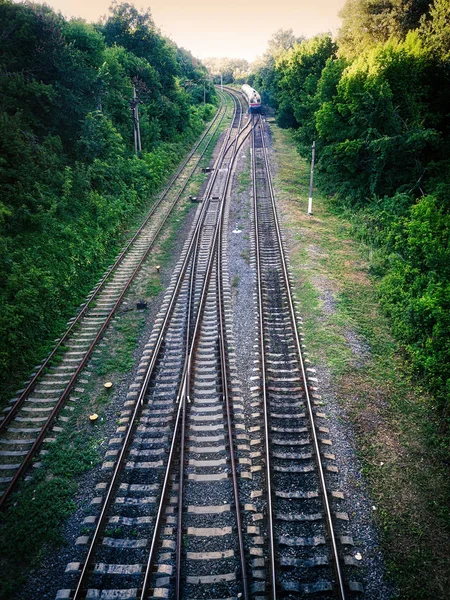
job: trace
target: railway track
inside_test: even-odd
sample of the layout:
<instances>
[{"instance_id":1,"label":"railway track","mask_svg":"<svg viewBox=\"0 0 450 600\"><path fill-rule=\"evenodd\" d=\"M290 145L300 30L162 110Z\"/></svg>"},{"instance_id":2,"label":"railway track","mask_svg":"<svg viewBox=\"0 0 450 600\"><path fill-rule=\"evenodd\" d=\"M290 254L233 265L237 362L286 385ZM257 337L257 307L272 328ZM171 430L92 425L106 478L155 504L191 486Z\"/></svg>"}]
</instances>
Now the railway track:
<instances>
[{"instance_id":1,"label":"railway track","mask_svg":"<svg viewBox=\"0 0 450 600\"><path fill-rule=\"evenodd\" d=\"M57 592L56 600L166 598L235 600L318 597L345 600L361 592L347 524L327 422L315 384L314 372L304 358L269 168L263 121L259 116L245 119L241 96L228 88L234 103L234 113L185 244L130 389L114 437L110 439L102 468L102 476L76 544L75 560L66 567L67 586ZM257 365L246 404L241 396L233 350L233 330L227 244L230 183L240 150L251 135L253 222L251 267L255 275L254 297ZM135 276L156 232L146 233L143 226L141 247L123 253L95 293L95 304L79 318L84 326L62 342L70 346L61 363L63 370L42 368L43 378L24 391L23 406L39 410L23 412L41 417L40 411L73 390L88 343L100 340L99 329L122 301L108 304L101 294L110 287L124 289L125 276L118 276L121 266L132 262ZM2 428L18 438L21 406ZM65 375L69 392L59 389L51 401L47 382L63 381ZM44 436L41 428L27 443L38 450ZM25 454L26 444L22 443L4 456L8 465L18 449ZM15 480L6 481L9 492L26 470L24 466ZM56 414L48 422L46 432L53 426ZM197 163L185 167L193 174Z\"/></svg>"},{"instance_id":2,"label":"railway track","mask_svg":"<svg viewBox=\"0 0 450 600\"><path fill-rule=\"evenodd\" d=\"M259 345L259 389L255 395L259 400L261 411L261 433L255 435L262 441L265 470L264 478L268 568L266 590L274 600L277 596L297 598L317 593L320 597L344 600L351 594L362 590L360 584L352 579L357 562L348 551L354 541L345 533L348 515L338 508L343 496L338 490L337 467L328 434L327 421L315 388L314 370L306 366L302 354L302 347L277 213L264 135L264 121L256 116L257 126L253 129L252 149L253 211Z\"/></svg>"},{"instance_id":3,"label":"railway track","mask_svg":"<svg viewBox=\"0 0 450 600\"><path fill-rule=\"evenodd\" d=\"M170 216L180 200L226 114L226 105L222 100L218 112L198 142L177 170L153 206L141 226L93 290L75 318L68 323L68 328L45 361L40 365L23 390L19 391L5 410L0 425L0 507L4 506L19 481L28 473L29 467L45 441L54 439L53 435L60 432L65 418L61 412L70 397L76 401L78 383L85 367L130 287L136 279Z\"/></svg>"},{"instance_id":4,"label":"railway track","mask_svg":"<svg viewBox=\"0 0 450 600\"><path fill-rule=\"evenodd\" d=\"M222 267L224 224L226 220L226 201L235 158L251 127L250 121L242 125L243 112L240 100L234 95L235 109L233 123L224 142L188 240L168 291L138 371L139 383L133 384L129 396L129 407L122 415L123 423L110 443L109 460L104 461L105 472L112 471L112 476L98 487L104 494L95 500L100 512L88 516L84 524L95 525L91 535L79 537L79 544L88 546L82 561L70 563L67 570L71 579L70 587L58 592L57 598L95 598L201 597L212 584L224 594L247 599L246 566L234 453L235 439L232 424L233 411L239 409L229 403L229 365L226 353L227 335Z\"/></svg>"}]
</instances>

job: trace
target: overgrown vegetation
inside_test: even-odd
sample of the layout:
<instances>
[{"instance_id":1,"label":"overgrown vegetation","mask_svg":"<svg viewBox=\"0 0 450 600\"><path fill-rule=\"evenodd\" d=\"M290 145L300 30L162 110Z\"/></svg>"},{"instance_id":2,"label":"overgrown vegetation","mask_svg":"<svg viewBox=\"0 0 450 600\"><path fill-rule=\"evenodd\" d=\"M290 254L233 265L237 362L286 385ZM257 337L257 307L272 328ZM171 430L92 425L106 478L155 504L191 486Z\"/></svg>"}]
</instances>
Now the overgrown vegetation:
<instances>
[{"instance_id":1,"label":"overgrown vegetation","mask_svg":"<svg viewBox=\"0 0 450 600\"><path fill-rule=\"evenodd\" d=\"M132 5L113 3L108 18L94 26L78 19L67 20L44 5L0 0L0 275L0 391L9 392L45 351L118 248L131 217L144 207L212 115L217 99L213 88L206 80L206 69L188 52L162 36L148 12L138 12ZM142 152L136 156L133 151L133 124L130 107L134 86L138 95Z\"/></svg>"},{"instance_id":2,"label":"overgrown vegetation","mask_svg":"<svg viewBox=\"0 0 450 600\"><path fill-rule=\"evenodd\" d=\"M108 353L102 354L96 365L96 375L101 377L113 372L120 374L125 374L132 370L135 360L133 355L136 347L136 338L143 327L145 321L143 315L136 315L134 319L116 318L114 322L113 334L120 339L120 343L116 343L114 348Z\"/></svg>"},{"instance_id":3,"label":"overgrown vegetation","mask_svg":"<svg viewBox=\"0 0 450 600\"><path fill-rule=\"evenodd\" d=\"M450 115L448 104L450 93L450 0L390 0L382 3L371 0L349 0L342 13L343 25L336 44L327 34L297 42L290 32L278 32L266 61L253 76L254 85L261 88L264 98L276 108L278 125L294 129L299 152L309 157L312 140L316 140L317 178L319 186L329 197L336 210L346 211L360 237L374 249L372 269L379 279L379 294L397 339L432 394L441 416L442 431L448 434L450 406Z\"/></svg>"},{"instance_id":4,"label":"overgrown vegetation","mask_svg":"<svg viewBox=\"0 0 450 600\"><path fill-rule=\"evenodd\" d=\"M21 487L17 502L12 502L1 518L1 526L3 542L0 547L0 564L2 575L0 586L0 598L5 600L14 597L20 585L24 582L29 569L37 567L46 549L63 542L62 525L75 509L73 498L78 486L77 479L81 474L99 462L101 456L98 448L99 444L95 428L81 431L74 425L85 407L86 401L82 400L67 425L66 434L50 445L49 453L43 459L44 466L34 471L32 480Z\"/></svg>"}]
</instances>

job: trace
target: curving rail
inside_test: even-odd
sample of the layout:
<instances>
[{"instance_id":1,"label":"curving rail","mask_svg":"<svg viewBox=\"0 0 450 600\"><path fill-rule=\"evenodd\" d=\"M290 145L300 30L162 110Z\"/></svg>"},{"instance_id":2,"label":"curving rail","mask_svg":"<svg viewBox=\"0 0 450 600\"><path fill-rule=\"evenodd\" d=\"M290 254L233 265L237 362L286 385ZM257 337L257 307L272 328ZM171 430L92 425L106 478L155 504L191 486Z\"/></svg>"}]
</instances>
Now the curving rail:
<instances>
[{"instance_id":1,"label":"curving rail","mask_svg":"<svg viewBox=\"0 0 450 600\"><path fill-rule=\"evenodd\" d=\"M147 598L157 545L165 508L165 501L172 475L172 469L179 445L182 453L184 446L179 440L179 433L186 420L186 407L189 401L189 386L192 375L192 363L209 284L216 264L217 251L220 247L221 227L225 195L231 178L231 166L243 140L237 146L237 138L230 140L232 127L223 145L205 193L205 200L202 205L188 245L180 266L177 278L173 286L172 295L165 308L159 329L133 411L128 420L127 430L121 443L113 471L96 525L90 541L88 552L80 571L73 599L85 597L87 593L86 586L93 573L93 563L99 543L104 537L105 528L110 520L109 513L117 492L121 485L121 475L129 459L131 445L145 413L145 399L152 384L162 349L166 346L165 338L170 322L174 320L174 314L182 306L183 318L187 324L182 335L186 349L183 361L181 377L178 384L178 407L175 414L170 413L174 422L165 473L159 494L158 510L154 520L152 516L153 532L142 584L140 587L139 598ZM229 151L233 151L227 170L227 176L221 186L222 201L217 202L211 194L215 183L222 169L220 167ZM200 250L202 231L211 219L208 212L211 207L216 219L208 250L208 258L205 265L205 251ZM242 527L238 516L238 533L240 537L241 567L244 581L245 599L249 598L245 575L245 559L243 553ZM176 582L176 597L180 596L181 574L181 545L179 541L176 562L178 566ZM202 252L203 258L202 275L194 293L196 279L196 260ZM225 358L223 349L221 353L221 374L224 378L223 383L224 396L227 394L226 367L222 362ZM238 485L234 481L234 500L237 512L239 512ZM178 502L182 508L183 497L180 485ZM247 136L250 132L250 124L248 123L242 130ZM240 122L236 108L234 124ZM186 291L186 281L190 282L191 291ZM178 461L183 466L183 454ZM181 520L182 509L178 515ZM193 312L195 317L188 316Z\"/></svg>"}]
</instances>

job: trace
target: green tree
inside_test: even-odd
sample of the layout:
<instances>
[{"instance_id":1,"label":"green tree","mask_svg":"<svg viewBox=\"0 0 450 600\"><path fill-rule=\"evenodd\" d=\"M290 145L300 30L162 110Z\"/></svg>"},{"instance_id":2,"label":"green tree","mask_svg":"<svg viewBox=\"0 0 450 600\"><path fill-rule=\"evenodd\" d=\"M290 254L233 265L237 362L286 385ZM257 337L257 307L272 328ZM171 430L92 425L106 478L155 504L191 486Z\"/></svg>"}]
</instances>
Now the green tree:
<instances>
[{"instance_id":1,"label":"green tree","mask_svg":"<svg viewBox=\"0 0 450 600\"><path fill-rule=\"evenodd\" d=\"M333 188L356 203L365 203L374 195L389 195L399 191L413 190L418 180L422 180L427 162L437 154L440 149L438 132L425 121L426 110L427 78L431 68L427 54L423 49L417 35L411 34L404 43L390 42L365 53L344 70L336 89L336 95L324 102L316 113L316 124L323 149L317 168L327 182L334 181Z\"/></svg>"},{"instance_id":2,"label":"green tree","mask_svg":"<svg viewBox=\"0 0 450 600\"><path fill-rule=\"evenodd\" d=\"M450 59L450 0L435 0L430 9L428 19L423 18L421 24L420 31L424 43L440 61L447 63Z\"/></svg>"},{"instance_id":3,"label":"green tree","mask_svg":"<svg viewBox=\"0 0 450 600\"><path fill-rule=\"evenodd\" d=\"M285 30L280 28L273 34L269 40L267 49L263 56L255 61L252 66L253 73L250 80L251 84L260 91L263 103L276 108L278 104L277 93L277 77L275 67L276 60L293 47L296 43L300 43L304 40L304 36L298 37L295 36L292 29Z\"/></svg>"},{"instance_id":4,"label":"green tree","mask_svg":"<svg viewBox=\"0 0 450 600\"><path fill-rule=\"evenodd\" d=\"M427 14L432 0L348 0L339 14L342 19L342 25L338 35L339 52L350 57L355 57L375 44L385 42L393 36L401 40L405 38L408 32L417 28L423 15Z\"/></svg>"},{"instance_id":5,"label":"green tree","mask_svg":"<svg viewBox=\"0 0 450 600\"><path fill-rule=\"evenodd\" d=\"M123 47L137 56L146 59L158 74L159 80L165 91L173 89L175 85L174 76L181 74L176 59L176 53L174 47L166 41L156 27L151 16L150 10L139 12L132 4L113 2L110 8L110 15L106 20L101 28L107 44L111 46L115 44Z\"/></svg>"},{"instance_id":6,"label":"green tree","mask_svg":"<svg viewBox=\"0 0 450 600\"><path fill-rule=\"evenodd\" d=\"M256 71L254 82L268 81L274 107L278 105L277 120L281 125L293 128L300 152L308 151L312 139L317 140L317 183L331 196L334 206L353 211L355 227L361 237L377 248L372 270L380 279L380 296L397 338L410 357L412 363L434 394L441 412L443 427L450 413L450 237L450 115L448 100L450 93L450 0L349 0L343 10L343 26L338 37L338 50L327 36L320 36L279 53L274 72Z\"/></svg>"},{"instance_id":7,"label":"green tree","mask_svg":"<svg viewBox=\"0 0 450 600\"><path fill-rule=\"evenodd\" d=\"M329 58L335 54L336 46L329 35L320 35L295 45L288 51L280 55L276 63L277 83L277 95L279 108L278 121L282 126L291 126L300 129L298 140L309 146L315 137L314 114L318 107L316 100L317 87L323 70Z\"/></svg>"},{"instance_id":8,"label":"green tree","mask_svg":"<svg viewBox=\"0 0 450 600\"><path fill-rule=\"evenodd\" d=\"M18 383L28 369L40 359L54 338L117 250L116 246L129 219L158 188L195 136L199 134L211 107L197 108L198 99L181 88L180 80L185 72L197 78L205 73L205 68L160 35L148 13L140 13L128 5L117 6L105 25L110 40L105 42L102 25L93 26L78 19L68 21L45 5L0 0L0 390ZM139 95L141 131L144 150L139 157L133 154L133 131L130 105L134 85ZM214 99L214 91L211 87L208 98Z\"/></svg>"}]
</instances>

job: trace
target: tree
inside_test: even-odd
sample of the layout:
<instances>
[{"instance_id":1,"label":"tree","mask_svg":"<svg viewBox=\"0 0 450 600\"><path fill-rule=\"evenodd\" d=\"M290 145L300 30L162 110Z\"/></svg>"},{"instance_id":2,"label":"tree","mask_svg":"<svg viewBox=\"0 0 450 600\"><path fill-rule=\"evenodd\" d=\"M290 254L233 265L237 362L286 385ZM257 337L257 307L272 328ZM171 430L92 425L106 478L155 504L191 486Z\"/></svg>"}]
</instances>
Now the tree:
<instances>
[{"instance_id":1,"label":"tree","mask_svg":"<svg viewBox=\"0 0 450 600\"><path fill-rule=\"evenodd\" d=\"M214 79L216 83L220 83L221 79L225 83L232 83L236 81L243 81L247 78L249 70L249 64L247 60L235 58L215 58L211 57L204 59L203 62L209 73Z\"/></svg>"},{"instance_id":2,"label":"tree","mask_svg":"<svg viewBox=\"0 0 450 600\"><path fill-rule=\"evenodd\" d=\"M115 45L122 46L140 58L145 58L157 72L164 90L174 89L175 83L174 77L180 73L175 50L172 44L165 40L154 24L150 11L140 12L131 4L113 2L110 8L110 15L105 21L101 29L105 37L106 43L110 46Z\"/></svg>"},{"instance_id":3,"label":"tree","mask_svg":"<svg viewBox=\"0 0 450 600\"><path fill-rule=\"evenodd\" d=\"M268 42L268 46L264 56L275 60L283 53L291 49L296 44L300 43L305 40L304 36L296 37L293 32L293 29L289 29L285 30L280 28L272 35Z\"/></svg>"},{"instance_id":4,"label":"tree","mask_svg":"<svg viewBox=\"0 0 450 600\"><path fill-rule=\"evenodd\" d=\"M450 0L435 0L430 9L428 19L422 18L420 30L424 43L440 61L445 62L450 60Z\"/></svg>"},{"instance_id":5,"label":"tree","mask_svg":"<svg viewBox=\"0 0 450 600\"><path fill-rule=\"evenodd\" d=\"M141 13L129 5L115 5L113 12L103 25L94 26L78 19L68 21L45 5L0 0L0 391L9 393L36 361L40 360L70 315L118 249L118 241L131 216L154 194L190 144L202 129L212 107L198 108L199 99L181 88L180 81L186 74L198 81L206 72L187 51L180 51L156 29L149 13ZM138 157L133 153L133 128L130 107L134 85L141 101L140 116L143 151ZM212 86L208 91L210 100L215 97ZM105 43L104 27L109 35Z\"/></svg>"},{"instance_id":6,"label":"tree","mask_svg":"<svg viewBox=\"0 0 450 600\"><path fill-rule=\"evenodd\" d=\"M280 56L276 63L276 68L278 92L277 96L279 105L280 113L278 120L282 126L292 126L302 129L302 138L309 146L314 138L314 114L318 107L315 97L321 74L329 58L335 54L336 46L329 35L320 35L295 45L291 49Z\"/></svg>"},{"instance_id":7,"label":"tree","mask_svg":"<svg viewBox=\"0 0 450 600\"><path fill-rule=\"evenodd\" d=\"M252 66L253 75L252 80L253 86L260 91L263 103L273 107L277 106L277 97L276 82L275 63L282 55L293 47L296 43L300 43L304 40L304 36L298 37L295 36L292 29L285 30L279 28L271 37L268 42L268 47L263 56L255 61Z\"/></svg>"},{"instance_id":8,"label":"tree","mask_svg":"<svg viewBox=\"0 0 450 600\"><path fill-rule=\"evenodd\" d=\"M425 165L439 153L440 141L438 132L427 121L425 103L428 77L432 67L416 33L410 35L402 44L392 41L368 51L344 69L333 97L322 103L315 116L317 129L323 150L318 168L335 189L355 204L367 204L373 195L382 196L414 188L418 180L423 181Z\"/></svg>"},{"instance_id":9,"label":"tree","mask_svg":"<svg viewBox=\"0 0 450 600\"><path fill-rule=\"evenodd\" d=\"M354 57L375 44L386 42L392 35L400 40L404 40L408 32L417 28L423 15L427 14L432 0L348 0L340 13L342 20L342 26L338 35L338 41L340 53L349 57Z\"/></svg>"}]
</instances>

